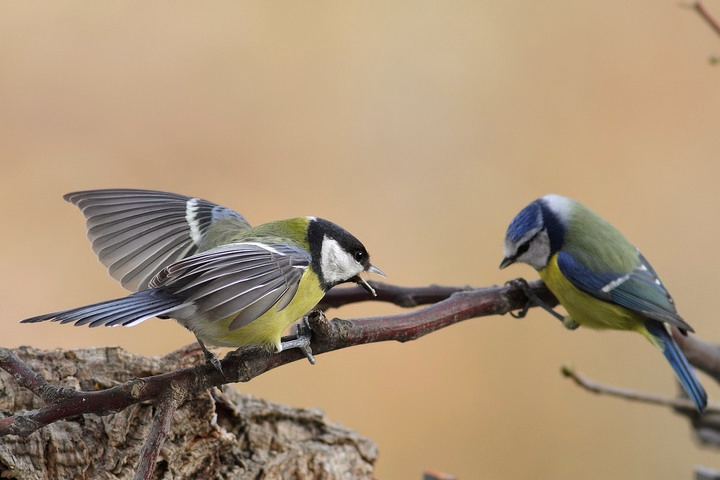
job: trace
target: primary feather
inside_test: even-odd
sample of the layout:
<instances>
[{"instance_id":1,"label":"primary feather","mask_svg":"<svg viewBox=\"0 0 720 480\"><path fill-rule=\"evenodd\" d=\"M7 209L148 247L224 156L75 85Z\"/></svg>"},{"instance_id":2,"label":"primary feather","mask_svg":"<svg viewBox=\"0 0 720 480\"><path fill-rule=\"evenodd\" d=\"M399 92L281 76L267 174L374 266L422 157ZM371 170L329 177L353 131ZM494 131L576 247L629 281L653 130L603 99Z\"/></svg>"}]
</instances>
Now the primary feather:
<instances>
[{"instance_id":1,"label":"primary feather","mask_svg":"<svg viewBox=\"0 0 720 480\"><path fill-rule=\"evenodd\" d=\"M131 189L108 189L73 192L63 197L78 207L86 218L89 239L98 258L108 269L111 276L121 282L122 286L131 291L136 291L146 288L153 277L163 268L181 259L194 255L201 248L203 237L213 222L224 219L240 230L251 227L239 213L202 199L172 193Z\"/></svg>"}]
</instances>

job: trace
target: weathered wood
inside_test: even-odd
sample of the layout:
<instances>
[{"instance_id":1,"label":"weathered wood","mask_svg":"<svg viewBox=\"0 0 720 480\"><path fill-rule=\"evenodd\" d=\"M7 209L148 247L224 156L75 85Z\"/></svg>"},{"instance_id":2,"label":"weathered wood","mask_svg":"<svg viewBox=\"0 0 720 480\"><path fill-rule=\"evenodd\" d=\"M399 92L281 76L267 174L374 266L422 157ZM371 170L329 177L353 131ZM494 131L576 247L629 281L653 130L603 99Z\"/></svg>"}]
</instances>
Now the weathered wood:
<instances>
[{"instance_id":1,"label":"weathered wood","mask_svg":"<svg viewBox=\"0 0 720 480\"><path fill-rule=\"evenodd\" d=\"M340 426L331 424L321 411L300 409L275 404L240 393L231 386L190 396L174 413L169 433L158 456L153 479L180 479L191 478L214 479L230 478L355 479L372 478L377 451L372 441ZM52 423L24 438L16 435L0 436L0 478L35 479L57 478L132 479L157 406L149 402L134 405L122 411L103 416L89 414ZM204 360L197 349L180 350L165 357L147 357L131 354L117 347L59 351L44 351L24 347L13 350L24 362L54 385L80 390L96 390L108 388L136 377L144 377L194 365ZM0 417L43 406L42 400L18 385L8 373L0 370Z\"/></svg>"}]
</instances>

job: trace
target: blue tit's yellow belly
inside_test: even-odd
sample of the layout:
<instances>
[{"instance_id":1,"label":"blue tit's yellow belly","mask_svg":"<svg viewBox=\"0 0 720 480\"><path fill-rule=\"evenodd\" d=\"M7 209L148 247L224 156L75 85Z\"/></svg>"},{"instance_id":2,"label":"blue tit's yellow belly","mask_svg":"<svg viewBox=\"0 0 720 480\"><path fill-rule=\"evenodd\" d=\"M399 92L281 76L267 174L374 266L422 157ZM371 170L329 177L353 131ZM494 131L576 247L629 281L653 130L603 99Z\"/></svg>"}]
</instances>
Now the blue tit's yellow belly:
<instances>
[{"instance_id":1,"label":"blue tit's yellow belly","mask_svg":"<svg viewBox=\"0 0 720 480\"><path fill-rule=\"evenodd\" d=\"M317 276L309 267L301 279L299 288L292 301L282 311L277 311L275 306L271 307L267 312L245 326L232 330L227 329L234 318L233 316L212 322L194 316L184 319L178 319L179 323L195 333L205 344L218 346L235 347L254 345L263 347L275 351L279 349L282 334L291 324L309 312L321 300L324 295Z\"/></svg>"},{"instance_id":2,"label":"blue tit's yellow belly","mask_svg":"<svg viewBox=\"0 0 720 480\"><path fill-rule=\"evenodd\" d=\"M557 254L554 254L545 268L539 271L540 277L557 298L561 304L567 311L569 316L578 324L585 327L596 329L633 330L647 335L642 318L639 314L625 308L596 298L576 288L562 274L557 264Z\"/></svg>"}]
</instances>

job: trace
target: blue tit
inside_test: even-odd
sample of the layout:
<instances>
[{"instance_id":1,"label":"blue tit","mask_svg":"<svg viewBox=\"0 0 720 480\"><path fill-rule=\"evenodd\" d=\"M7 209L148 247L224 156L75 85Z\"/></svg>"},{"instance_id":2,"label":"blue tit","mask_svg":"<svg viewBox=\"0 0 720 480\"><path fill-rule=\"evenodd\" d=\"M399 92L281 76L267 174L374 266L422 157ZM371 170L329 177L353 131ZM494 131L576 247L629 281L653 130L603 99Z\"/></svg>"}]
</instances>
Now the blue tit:
<instances>
[{"instance_id":1,"label":"blue tit","mask_svg":"<svg viewBox=\"0 0 720 480\"><path fill-rule=\"evenodd\" d=\"M126 189L107 189L75 192L65 195L65 199L77 206L85 217L92 248L112 276L133 293L125 297L26 319L22 323L33 323L47 320L89 326L131 326L153 317L172 318L195 334L208 359L218 366L217 359L207 351L204 344L232 347L255 345L276 352L292 347L307 348L307 342L282 341L281 336L290 325L310 311L334 285L346 282L357 282L374 295L374 289L358 275L363 272L383 273L371 264L368 252L360 241L338 225L320 218L304 217L276 221L253 227L237 212L202 199L164 192Z\"/></svg>"},{"instance_id":2,"label":"blue tit","mask_svg":"<svg viewBox=\"0 0 720 480\"><path fill-rule=\"evenodd\" d=\"M693 330L677 313L674 302L654 270L644 257L616 228L579 202L562 196L550 194L536 200L521 210L508 227L504 245L504 257L499 268L504 268L516 262L526 263L534 268L568 313L563 322L569 329L580 325L595 329L633 330L640 333L661 350L674 370L680 382L701 413L707 405L707 395L682 352L667 329L668 325L677 327L683 334Z\"/></svg>"}]
</instances>

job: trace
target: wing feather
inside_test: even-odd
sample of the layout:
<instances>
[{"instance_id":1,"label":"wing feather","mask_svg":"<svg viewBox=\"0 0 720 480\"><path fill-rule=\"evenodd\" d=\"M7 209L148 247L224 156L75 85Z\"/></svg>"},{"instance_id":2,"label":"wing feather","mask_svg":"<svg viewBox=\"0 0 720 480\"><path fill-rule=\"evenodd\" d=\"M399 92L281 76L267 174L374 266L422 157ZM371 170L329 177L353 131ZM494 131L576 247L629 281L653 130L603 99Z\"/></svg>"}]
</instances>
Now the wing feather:
<instances>
[{"instance_id":1,"label":"wing feather","mask_svg":"<svg viewBox=\"0 0 720 480\"><path fill-rule=\"evenodd\" d=\"M557 260L558 266L563 275L577 288L599 299L621 306L638 313L648 318L672 324L683 330L693 331L691 327L677 314L673 300L650 265L642 255L638 253L638 263L636 268L629 272L613 272L601 273L593 271L581 263L577 258L567 251L560 251Z\"/></svg>"},{"instance_id":2,"label":"wing feather","mask_svg":"<svg viewBox=\"0 0 720 480\"><path fill-rule=\"evenodd\" d=\"M297 281L290 281L286 283L287 288L281 296L277 303L276 310L280 311L286 307L294 297L297 292L299 285L300 279L302 276L302 272L292 272L292 276L297 275L298 277Z\"/></svg>"},{"instance_id":3,"label":"wing feather","mask_svg":"<svg viewBox=\"0 0 720 480\"><path fill-rule=\"evenodd\" d=\"M221 219L230 221L239 229L250 228L247 222L239 213L205 200L172 193L145 190L123 189L109 189L74 192L67 194L64 198L78 207L86 218L88 236L99 259L109 270L112 277L120 281L123 286L132 291L144 290L159 271L177 261L195 254L203 237L214 220Z\"/></svg>"},{"instance_id":4,"label":"wing feather","mask_svg":"<svg viewBox=\"0 0 720 480\"><path fill-rule=\"evenodd\" d=\"M253 321L277 304L278 312L286 307L294 297L303 274L310 265L311 259L310 254L300 247L282 244L261 245L257 243L234 243L216 248L181 260L161 270L149 284L151 288L164 288L196 306L195 314L204 316L209 322L235 316L229 329L237 329Z\"/></svg>"},{"instance_id":5,"label":"wing feather","mask_svg":"<svg viewBox=\"0 0 720 480\"><path fill-rule=\"evenodd\" d=\"M192 288L192 294L188 299L192 301L198 302L201 307L208 310L212 310L219 305L240 297L246 298L248 303L251 303L252 296L258 294L253 292L259 291L259 295L264 295L271 288L270 285L282 280L282 271L272 270L270 271L265 271L260 274L254 274L246 278L239 275L227 276L209 282L205 284L200 288Z\"/></svg>"}]
</instances>

